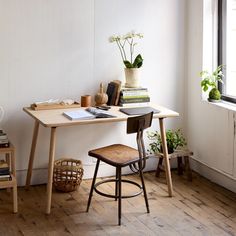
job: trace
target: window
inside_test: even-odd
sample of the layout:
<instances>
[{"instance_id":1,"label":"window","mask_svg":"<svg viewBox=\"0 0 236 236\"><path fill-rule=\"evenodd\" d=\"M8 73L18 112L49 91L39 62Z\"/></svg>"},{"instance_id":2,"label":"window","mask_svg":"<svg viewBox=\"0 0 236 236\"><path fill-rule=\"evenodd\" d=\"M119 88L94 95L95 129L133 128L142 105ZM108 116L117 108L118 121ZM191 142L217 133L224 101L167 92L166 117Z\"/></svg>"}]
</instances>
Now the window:
<instances>
[{"instance_id":1,"label":"window","mask_svg":"<svg viewBox=\"0 0 236 236\"><path fill-rule=\"evenodd\" d=\"M222 64L226 65L224 72L225 77L223 78L224 84L219 83L219 88L222 94L222 99L225 100L236 103L236 0L218 0L218 64Z\"/></svg>"}]
</instances>

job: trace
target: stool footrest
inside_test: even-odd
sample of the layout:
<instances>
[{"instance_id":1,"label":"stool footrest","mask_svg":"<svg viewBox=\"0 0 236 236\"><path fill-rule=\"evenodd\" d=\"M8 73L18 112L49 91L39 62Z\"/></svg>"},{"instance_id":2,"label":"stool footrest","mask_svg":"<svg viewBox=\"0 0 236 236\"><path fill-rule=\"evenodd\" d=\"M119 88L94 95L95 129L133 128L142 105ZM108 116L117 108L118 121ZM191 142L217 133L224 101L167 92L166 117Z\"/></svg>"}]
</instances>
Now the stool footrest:
<instances>
[{"instance_id":1,"label":"stool footrest","mask_svg":"<svg viewBox=\"0 0 236 236\"><path fill-rule=\"evenodd\" d=\"M106 179L108 180L103 180L98 182L94 185L94 189L96 193L105 197L117 199L120 196L113 194L115 195L111 194L107 194L103 192L98 190L97 187L103 184L110 182L116 182L114 183L118 182L118 179ZM129 180L121 180L121 182L123 182L135 185L136 186L141 190L131 195L122 195L121 198L129 198L134 197L140 195L143 191L143 187L139 184L133 181Z\"/></svg>"}]
</instances>

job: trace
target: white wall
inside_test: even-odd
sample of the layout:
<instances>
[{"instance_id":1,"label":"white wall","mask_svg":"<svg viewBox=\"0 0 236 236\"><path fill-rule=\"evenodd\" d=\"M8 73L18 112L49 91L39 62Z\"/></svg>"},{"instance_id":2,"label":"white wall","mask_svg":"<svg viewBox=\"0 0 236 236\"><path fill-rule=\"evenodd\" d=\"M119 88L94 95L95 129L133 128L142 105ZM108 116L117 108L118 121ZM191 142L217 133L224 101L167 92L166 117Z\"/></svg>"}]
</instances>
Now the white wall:
<instances>
[{"instance_id":1,"label":"white wall","mask_svg":"<svg viewBox=\"0 0 236 236\"><path fill-rule=\"evenodd\" d=\"M204 9L203 1L195 0L187 1L187 16L188 22L187 31L188 45L187 62L186 66L187 70L186 77L186 89L187 93L186 106L186 129L188 134L187 138L190 147L193 151L195 161L192 162L193 168L198 172L215 182L224 186L236 192L236 165L235 167L236 159L233 150L234 139L233 134L233 112L221 107L213 105L202 100L202 92L200 86L199 72L204 69L208 68L214 64L211 57L214 46L211 42L204 40L203 32L205 32L203 26L206 26L205 21L203 25L203 15ZM211 1L205 1L205 7L212 7L208 3ZM208 33L212 33L209 29Z\"/></svg>"},{"instance_id":2,"label":"white wall","mask_svg":"<svg viewBox=\"0 0 236 236\"><path fill-rule=\"evenodd\" d=\"M5 109L6 115L1 125L7 133L9 137L16 147L18 178L20 184L24 184L33 129L33 120L23 112L22 108L36 101L59 98L67 98L80 99L80 95L89 94L93 95L97 92L100 82L107 82L114 79L123 79L123 67L118 50L114 45L108 43L108 37L113 34L122 34L134 29L144 34L144 38L140 43L138 48L144 58L144 64L142 74L142 85L149 88L152 101L163 105L180 112L180 118L168 121L168 127L183 127L184 91L185 23L185 0L128 0L46 0L20 0L0 1L0 84L1 88L0 99L0 104ZM134 138L125 135L125 123L94 125L59 129L57 137L56 158L63 156L78 158L83 160L85 168L85 177L92 177L94 162L91 158L87 156L87 151L92 148L117 142L135 145ZM48 158L49 138L49 129L40 128L34 168L33 183L45 182ZM106 175L112 171L104 165L101 174ZM156 160L151 160L149 168L151 168ZM157 121L152 128L157 129Z\"/></svg>"}]
</instances>

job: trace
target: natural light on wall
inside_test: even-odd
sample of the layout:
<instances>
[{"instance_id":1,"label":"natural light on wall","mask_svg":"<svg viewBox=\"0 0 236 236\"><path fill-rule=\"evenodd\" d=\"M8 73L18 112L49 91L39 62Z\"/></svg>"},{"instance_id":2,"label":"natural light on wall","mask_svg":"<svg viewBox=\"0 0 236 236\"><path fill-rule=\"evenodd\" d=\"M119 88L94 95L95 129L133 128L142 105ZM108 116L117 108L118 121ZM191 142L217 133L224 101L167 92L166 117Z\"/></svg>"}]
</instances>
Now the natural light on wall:
<instances>
[{"instance_id":1,"label":"natural light on wall","mask_svg":"<svg viewBox=\"0 0 236 236\"><path fill-rule=\"evenodd\" d=\"M228 95L236 97L236 0L227 0L227 4L226 29L226 59L227 81L225 85L226 93Z\"/></svg>"},{"instance_id":2,"label":"natural light on wall","mask_svg":"<svg viewBox=\"0 0 236 236\"><path fill-rule=\"evenodd\" d=\"M217 0L204 0L203 9L203 45L202 70L206 70L210 72L214 70L217 66ZM203 92L202 95L202 100L206 100L208 96L208 93Z\"/></svg>"}]
</instances>

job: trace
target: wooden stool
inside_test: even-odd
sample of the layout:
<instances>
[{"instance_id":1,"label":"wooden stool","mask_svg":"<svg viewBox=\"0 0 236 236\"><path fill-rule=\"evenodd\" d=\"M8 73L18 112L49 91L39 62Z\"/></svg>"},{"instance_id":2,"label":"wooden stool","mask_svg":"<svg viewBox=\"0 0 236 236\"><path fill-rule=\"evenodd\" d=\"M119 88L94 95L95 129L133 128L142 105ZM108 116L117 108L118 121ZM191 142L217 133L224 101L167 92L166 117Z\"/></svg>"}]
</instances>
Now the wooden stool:
<instances>
[{"instance_id":1,"label":"wooden stool","mask_svg":"<svg viewBox=\"0 0 236 236\"><path fill-rule=\"evenodd\" d=\"M13 212L16 213L17 213L18 209L17 198L17 184L16 177L15 158L15 149L11 142L9 147L0 148L0 154L5 154L6 162L8 163L10 170L11 176L11 180L1 181L0 182L0 188L13 188Z\"/></svg>"},{"instance_id":2,"label":"wooden stool","mask_svg":"<svg viewBox=\"0 0 236 236\"><path fill-rule=\"evenodd\" d=\"M186 170L189 182L190 181L192 181L192 172L190 167L189 156L192 156L193 154L194 153L188 150L177 150L167 156L169 156L169 159L177 158L178 170L178 175L182 175L183 174L183 170ZM161 153L157 153L156 155L159 159L156 171L156 177L159 177L161 171L164 170L163 165L162 167L163 158L163 154ZM182 162L182 157L184 157L184 165Z\"/></svg>"},{"instance_id":3,"label":"wooden stool","mask_svg":"<svg viewBox=\"0 0 236 236\"><path fill-rule=\"evenodd\" d=\"M105 197L112 198L118 201L118 224L121 225L121 200L124 198L128 198L135 197L143 193L147 211L149 214L149 207L146 189L143 174L143 170L146 164L146 156L143 138L143 132L146 128L150 127L152 122L153 112L140 116L129 117L127 121L127 134L137 133L136 139L138 150L128 146L121 144L115 144L100 148L89 151L89 156L97 158L97 162L92 183L88 201L87 206L87 213L89 210L90 204L92 199L93 191ZM111 179L103 180L96 183L95 184L100 161L102 161L116 168L116 177ZM122 168L129 166L131 170L139 175L141 180L141 184L127 179L122 179ZM99 190L97 187L108 182L114 182L115 184L114 194L108 194ZM122 195L122 187L121 187L124 182L135 186L140 190L132 194L126 195Z\"/></svg>"}]
</instances>

